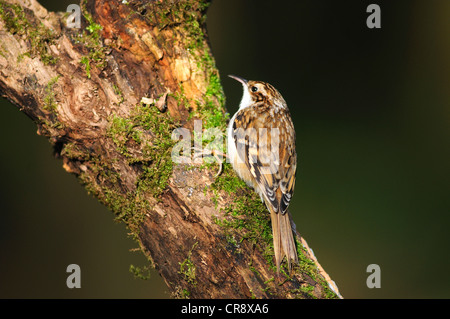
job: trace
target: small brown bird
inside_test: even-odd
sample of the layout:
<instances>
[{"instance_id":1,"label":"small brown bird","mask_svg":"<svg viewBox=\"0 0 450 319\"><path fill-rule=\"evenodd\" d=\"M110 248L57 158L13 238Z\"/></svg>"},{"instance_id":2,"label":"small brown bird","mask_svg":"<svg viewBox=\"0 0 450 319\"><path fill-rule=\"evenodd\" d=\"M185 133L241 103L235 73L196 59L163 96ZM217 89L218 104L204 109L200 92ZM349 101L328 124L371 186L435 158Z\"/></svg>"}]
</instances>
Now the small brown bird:
<instances>
[{"instance_id":1,"label":"small brown bird","mask_svg":"<svg viewBox=\"0 0 450 319\"><path fill-rule=\"evenodd\" d=\"M271 217L275 259L278 273L283 259L286 255L289 270L291 268L291 261L298 263L298 259L288 207L294 191L297 160L295 145L295 132L292 120L286 102L278 91L270 84L258 81L249 81L233 75L228 76L242 83L244 92L239 109L229 122L227 133L227 140L228 156L234 169L243 180L258 193L270 212Z\"/></svg>"}]
</instances>

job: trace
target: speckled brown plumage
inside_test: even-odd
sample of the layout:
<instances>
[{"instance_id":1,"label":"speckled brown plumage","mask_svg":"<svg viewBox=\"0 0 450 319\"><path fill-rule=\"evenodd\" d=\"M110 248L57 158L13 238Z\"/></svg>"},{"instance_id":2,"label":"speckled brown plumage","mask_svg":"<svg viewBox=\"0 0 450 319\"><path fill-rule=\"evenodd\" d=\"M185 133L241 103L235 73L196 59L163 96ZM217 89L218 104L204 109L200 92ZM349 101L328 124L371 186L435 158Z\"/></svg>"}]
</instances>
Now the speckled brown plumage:
<instances>
[{"instance_id":1,"label":"speckled brown plumage","mask_svg":"<svg viewBox=\"0 0 450 319\"><path fill-rule=\"evenodd\" d=\"M247 81L239 77L231 76L242 83L244 88L244 93L239 109L230 122L228 129L228 153L233 167L241 178L258 192L268 208L271 215L276 265L278 270L285 255L290 268L291 261L298 262L297 254L288 211L288 207L294 191L297 160L295 145L295 132L292 120L285 101L279 92L270 84L258 81Z\"/></svg>"}]
</instances>

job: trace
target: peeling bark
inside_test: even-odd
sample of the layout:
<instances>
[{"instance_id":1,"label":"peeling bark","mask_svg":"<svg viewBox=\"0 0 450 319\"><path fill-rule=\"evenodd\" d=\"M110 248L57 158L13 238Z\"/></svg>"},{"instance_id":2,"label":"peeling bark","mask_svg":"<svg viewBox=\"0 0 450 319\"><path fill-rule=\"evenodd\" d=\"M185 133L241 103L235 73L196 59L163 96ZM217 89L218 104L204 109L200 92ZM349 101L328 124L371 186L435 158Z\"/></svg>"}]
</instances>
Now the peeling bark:
<instances>
[{"instance_id":1,"label":"peeling bark","mask_svg":"<svg viewBox=\"0 0 450 319\"><path fill-rule=\"evenodd\" d=\"M119 220L124 222L176 297L207 298L335 298L340 296L331 280L316 260L303 238L297 234L300 263L290 275L283 271L278 277L273 262L269 216L259 198L237 178L229 165L225 164L223 174L215 178L216 166L192 164L179 166L171 161L172 131L182 126L192 130L196 119L201 120L205 128L217 123L221 131L225 129L227 120L219 74L208 46L204 21L209 2L200 0L148 1L89 0L82 2L81 29L67 28L67 14L49 12L34 0L24 1L0 0L0 92L38 124L38 134L47 136L62 159L65 170L76 175L90 193L111 209ZM142 98L147 98L147 104L141 104Z\"/></svg>"}]
</instances>

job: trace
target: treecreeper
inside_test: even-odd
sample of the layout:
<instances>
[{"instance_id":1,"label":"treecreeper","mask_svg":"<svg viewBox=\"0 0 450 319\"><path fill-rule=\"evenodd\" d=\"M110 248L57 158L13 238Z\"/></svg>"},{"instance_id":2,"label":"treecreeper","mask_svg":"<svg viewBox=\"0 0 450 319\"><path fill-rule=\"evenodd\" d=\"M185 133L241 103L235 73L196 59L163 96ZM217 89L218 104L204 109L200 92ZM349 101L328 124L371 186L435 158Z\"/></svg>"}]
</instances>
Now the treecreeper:
<instances>
[{"instance_id":1,"label":"treecreeper","mask_svg":"<svg viewBox=\"0 0 450 319\"><path fill-rule=\"evenodd\" d=\"M271 219L275 259L278 274L282 262L285 256L290 271L293 262L298 263L297 251L292 228L293 224L288 208L294 191L297 160L295 145L295 130L287 104L281 94L270 84L259 81L249 81L234 75L229 75L243 85L243 95L238 110L229 122L227 132L227 150L229 159L238 176L258 193L270 212Z\"/></svg>"}]
</instances>

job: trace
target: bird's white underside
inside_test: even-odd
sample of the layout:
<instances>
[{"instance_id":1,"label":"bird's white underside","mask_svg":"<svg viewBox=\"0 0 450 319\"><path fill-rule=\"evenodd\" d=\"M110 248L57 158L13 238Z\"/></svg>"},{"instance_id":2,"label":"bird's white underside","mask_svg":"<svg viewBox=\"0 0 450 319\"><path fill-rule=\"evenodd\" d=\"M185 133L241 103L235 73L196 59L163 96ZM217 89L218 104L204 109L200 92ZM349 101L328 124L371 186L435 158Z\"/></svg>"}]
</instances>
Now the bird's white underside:
<instances>
[{"instance_id":1,"label":"bird's white underside","mask_svg":"<svg viewBox=\"0 0 450 319\"><path fill-rule=\"evenodd\" d=\"M239 111L251 105L252 100L247 88L243 83L243 95L239 106L239 110L234 114L228 125L227 132L227 152L230 160L234 168L234 162L235 156L237 156L236 150L236 146L234 142L233 133L233 124L236 116Z\"/></svg>"}]
</instances>

